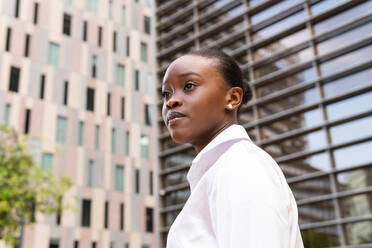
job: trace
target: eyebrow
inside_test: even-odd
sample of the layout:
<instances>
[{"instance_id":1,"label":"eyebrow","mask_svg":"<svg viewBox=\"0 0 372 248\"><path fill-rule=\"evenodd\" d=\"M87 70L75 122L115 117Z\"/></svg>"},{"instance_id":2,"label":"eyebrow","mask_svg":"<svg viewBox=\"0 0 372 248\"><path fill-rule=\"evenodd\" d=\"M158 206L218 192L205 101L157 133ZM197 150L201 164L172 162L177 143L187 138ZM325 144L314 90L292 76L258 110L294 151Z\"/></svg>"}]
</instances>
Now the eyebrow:
<instances>
[{"instance_id":1,"label":"eyebrow","mask_svg":"<svg viewBox=\"0 0 372 248\"><path fill-rule=\"evenodd\" d=\"M201 75L197 73L193 72L188 72L180 74L181 77L186 77L187 76L194 75L200 77L201 77ZM162 85L164 85L168 83L167 81L163 81Z\"/></svg>"},{"instance_id":2,"label":"eyebrow","mask_svg":"<svg viewBox=\"0 0 372 248\"><path fill-rule=\"evenodd\" d=\"M186 72L188 73L184 73L179 76L186 77L184 76L195 75L201 77L200 74L193 72Z\"/></svg>"}]
</instances>

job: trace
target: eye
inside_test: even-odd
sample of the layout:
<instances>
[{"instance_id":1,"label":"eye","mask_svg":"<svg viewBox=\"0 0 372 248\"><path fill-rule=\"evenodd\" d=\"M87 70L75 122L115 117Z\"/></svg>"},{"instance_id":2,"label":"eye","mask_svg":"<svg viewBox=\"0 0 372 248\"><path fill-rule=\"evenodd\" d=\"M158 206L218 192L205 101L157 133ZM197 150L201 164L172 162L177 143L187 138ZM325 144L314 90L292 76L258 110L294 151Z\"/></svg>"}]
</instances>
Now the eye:
<instances>
[{"instance_id":1,"label":"eye","mask_svg":"<svg viewBox=\"0 0 372 248\"><path fill-rule=\"evenodd\" d=\"M169 98L170 94L170 92L166 91L162 91L162 93L161 93L163 98Z\"/></svg>"},{"instance_id":2,"label":"eye","mask_svg":"<svg viewBox=\"0 0 372 248\"><path fill-rule=\"evenodd\" d=\"M196 85L193 83L189 81L187 82L186 83L184 87L184 90L187 91L189 91L193 89Z\"/></svg>"}]
</instances>

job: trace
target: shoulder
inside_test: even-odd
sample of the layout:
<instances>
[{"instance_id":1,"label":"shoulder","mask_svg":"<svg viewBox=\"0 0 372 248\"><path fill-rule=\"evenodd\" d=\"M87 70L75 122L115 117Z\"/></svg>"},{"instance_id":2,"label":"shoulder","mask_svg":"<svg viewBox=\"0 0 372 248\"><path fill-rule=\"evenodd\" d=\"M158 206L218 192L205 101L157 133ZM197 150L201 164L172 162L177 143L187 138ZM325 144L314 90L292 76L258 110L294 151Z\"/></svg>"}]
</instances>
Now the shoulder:
<instances>
[{"instance_id":1,"label":"shoulder","mask_svg":"<svg viewBox=\"0 0 372 248\"><path fill-rule=\"evenodd\" d=\"M286 184L285 179L279 167L272 157L253 143L247 140L237 142L233 145L223 154L220 157L215 164L217 170L216 173L216 183L221 184L226 184L230 186L241 187L248 189L254 189L253 192L275 192Z\"/></svg>"},{"instance_id":2,"label":"shoulder","mask_svg":"<svg viewBox=\"0 0 372 248\"><path fill-rule=\"evenodd\" d=\"M287 183L278 165L271 156L250 141L239 141L233 145L221 155L214 165L215 167L215 173L210 192L209 197L211 205L224 206L227 208L241 209L243 208L248 211L264 211L267 215L270 211L282 216L286 221L287 217L287 210L290 204L290 200Z\"/></svg>"},{"instance_id":3,"label":"shoulder","mask_svg":"<svg viewBox=\"0 0 372 248\"><path fill-rule=\"evenodd\" d=\"M234 171L234 169L241 171L246 171L251 173L258 172L256 173L262 172L266 170L270 171L278 166L274 159L270 155L250 141L246 140L242 140L237 142L227 149L220 157L216 162L219 166L221 170L225 170Z\"/></svg>"}]
</instances>

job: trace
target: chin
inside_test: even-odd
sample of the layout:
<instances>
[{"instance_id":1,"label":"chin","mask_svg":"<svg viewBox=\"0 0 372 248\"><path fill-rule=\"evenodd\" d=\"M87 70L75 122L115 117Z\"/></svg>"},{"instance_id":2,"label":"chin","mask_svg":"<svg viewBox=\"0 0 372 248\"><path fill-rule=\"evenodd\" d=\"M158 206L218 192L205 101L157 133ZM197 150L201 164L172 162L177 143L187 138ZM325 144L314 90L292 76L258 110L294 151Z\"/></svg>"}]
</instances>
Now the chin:
<instances>
[{"instance_id":1,"label":"chin","mask_svg":"<svg viewBox=\"0 0 372 248\"><path fill-rule=\"evenodd\" d=\"M189 143L187 137L186 132L183 132L179 130L175 130L169 129L169 131L173 141L177 143L183 144L188 143Z\"/></svg>"}]
</instances>

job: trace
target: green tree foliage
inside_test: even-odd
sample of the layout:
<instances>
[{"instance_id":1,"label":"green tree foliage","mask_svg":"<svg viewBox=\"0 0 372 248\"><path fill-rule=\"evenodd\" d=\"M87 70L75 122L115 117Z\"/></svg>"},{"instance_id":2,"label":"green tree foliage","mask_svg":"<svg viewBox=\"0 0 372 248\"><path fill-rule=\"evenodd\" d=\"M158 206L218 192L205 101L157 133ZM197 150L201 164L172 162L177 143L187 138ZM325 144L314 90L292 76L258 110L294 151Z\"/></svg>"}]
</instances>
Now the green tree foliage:
<instances>
[{"instance_id":1,"label":"green tree foliage","mask_svg":"<svg viewBox=\"0 0 372 248\"><path fill-rule=\"evenodd\" d=\"M4 239L7 244L13 246L17 244L17 239L20 234L21 226L36 222L35 213L37 212L47 214L61 214L62 210L74 208L74 204L69 204L62 200L64 195L70 188L72 184L69 178L65 177L60 177L57 182L50 171L42 171L40 165L35 162L32 156L28 153L26 143L28 139L24 136L18 135L15 131L0 127L0 239Z\"/></svg>"}]
</instances>

